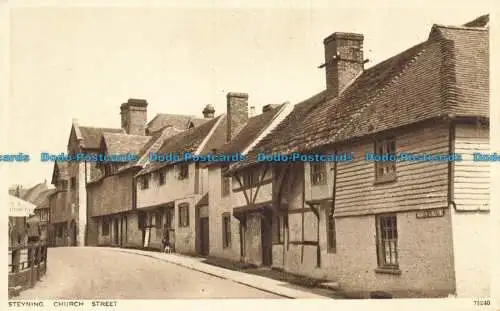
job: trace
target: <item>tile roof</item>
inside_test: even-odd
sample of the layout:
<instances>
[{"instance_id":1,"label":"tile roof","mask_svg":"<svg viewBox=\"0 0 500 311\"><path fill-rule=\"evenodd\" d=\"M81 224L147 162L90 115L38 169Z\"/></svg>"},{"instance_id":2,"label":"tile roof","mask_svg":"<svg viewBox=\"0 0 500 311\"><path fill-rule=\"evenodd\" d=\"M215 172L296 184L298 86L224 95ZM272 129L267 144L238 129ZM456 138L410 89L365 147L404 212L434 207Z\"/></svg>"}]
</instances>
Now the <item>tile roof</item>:
<instances>
[{"instance_id":1,"label":"tile roof","mask_svg":"<svg viewBox=\"0 0 500 311\"><path fill-rule=\"evenodd\" d=\"M61 180L65 180L69 178L68 166L68 162L64 162L56 161L54 164L53 174L52 177L51 184L55 184L55 183L57 179Z\"/></svg>"},{"instance_id":2,"label":"tile roof","mask_svg":"<svg viewBox=\"0 0 500 311\"><path fill-rule=\"evenodd\" d=\"M483 15L471 21L464 24L463 26L468 27L487 27L489 24L489 15L487 14L485 15Z\"/></svg>"},{"instance_id":3,"label":"tile roof","mask_svg":"<svg viewBox=\"0 0 500 311\"><path fill-rule=\"evenodd\" d=\"M42 182L28 189L21 198L22 199L36 205L39 204L38 199L42 194L48 190L51 190L48 185L44 182Z\"/></svg>"},{"instance_id":4,"label":"tile roof","mask_svg":"<svg viewBox=\"0 0 500 311\"><path fill-rule=\"evenodd\" d=\"M458 116L489 116L489 90L488 33L486 29L439 26L435 25L428 40L366 70L336 98L332 98L326 90L307 100L296 105L292 113L248 154L249 162L239 163L231 170L242 168L255 163L255 157L258 152L281 153L301 152L315 149L322 146L417 122L430 118L454 114Z\"/></svg>"},{"instance_id":5,"label":"tile roof","mask_svg":"<svg viewBox=\"0 0 500 311\"><path fill-rule=\"evenodd\" d=\"M122 154L129 153L137 155L139 151L143 148L146 143L151 140L151 136L133 135L126 134L108 133L102 133L102 142L106 149L106 154Z\"/></svg>"},{"instance_id":6,"label":"tile roof","mask_svg":"<svg viewBox=\"0 0 500 311\"><path fill-rule=\"evenodd\" d=\"M207 137L208 139L203 150L210 150L219 147L217 144L221 142L225 134L225 115L222 115L215 118L211 119L199 126L184 131L165 140L158 151L159 154L174 153L181 155L186 152L196 152L205 140ZM168 164L173 164L168 162L155 162L151 163L148 163L144 169L140 171L137 175L145 174L156 170Z\"/></svg>"},{"instance_id":7,"label":"tile roof","mask_svg":"<svg viewBox=\"0 0 500 311\"><path fill-rule=\"evenodd\" d=\"M99 149L100 145L101 137L103 133L126 133L123 129L114 128L94 127L82 126L78 126L82 137L81 147L85 149Z\"/></svg>"},{"instance_id":8,"label":"tile roof","mask_svg":"<svg viewBox=\"0 0 500 311\"><path fill-rule=\"evenodd\" d=\"M183 131L171 126L166 126L163 130L155 132L151 137L151 139L145 144L143 146L137 153L138 157L139 157L138 161L134 163L130 163L120 168L118 172L126 170L132 167L144 167L149 161L149 153L153 152L157 152L162 145L164 140L177 134Z\"/></svg>"},{"instance_id":9,"label":"tile roof","mask_svg":"<svg viewBox=\"0 0 500 311\"><path fill-rule=\"evenodd\" d=\"M205 119L197 118L194 116L189 115L169 114L157 114L147 125L147 133L153 133L158 131L167 126L172 126L184 130L189 128L190 123L193 123L193 126L198 126L206 122L211 119Z\"/></svg>"},{"instance_id":10,"label":"tile roof","mask_svg":"<svg viewBox=\"0 0 500 311\"><path fill-rule=\"evenodd\" d=\"M34 209L39 209L48 208L49 206L49 196L57 191L56 189L49 189L40 193L37 197L32 203L36 205L37 207Z\"/></svg>"}]
</instances>

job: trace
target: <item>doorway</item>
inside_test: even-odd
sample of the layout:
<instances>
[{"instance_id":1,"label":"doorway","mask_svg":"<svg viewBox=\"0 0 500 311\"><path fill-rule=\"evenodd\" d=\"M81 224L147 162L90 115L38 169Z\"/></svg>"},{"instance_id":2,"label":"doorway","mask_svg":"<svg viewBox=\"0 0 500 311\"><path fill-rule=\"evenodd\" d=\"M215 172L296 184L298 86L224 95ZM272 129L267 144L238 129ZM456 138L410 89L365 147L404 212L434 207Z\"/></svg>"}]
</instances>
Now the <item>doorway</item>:
<instances>
[{"instance_id":1,"label":"doorway","mask_svg":"<svg viewBox=\"0 0 500 311\"><path fill-rule=\"evenodd\" d=\"M262 264L265 266L272 266L272 213L266 209L263 213L261 219L261 234L262 256Z\"/></svg>"},{"instance_id":2,"label":"doorway","mask_svg":"<svg viewBox=\"0 0 500 311\"><path fill-rule=\"evenodd\" d=\"M207 217L202 217L204 218L200 218L200 247L200 254L203 256L207 256L209 253L209 218Z\"/></svg>"}]
</instances>

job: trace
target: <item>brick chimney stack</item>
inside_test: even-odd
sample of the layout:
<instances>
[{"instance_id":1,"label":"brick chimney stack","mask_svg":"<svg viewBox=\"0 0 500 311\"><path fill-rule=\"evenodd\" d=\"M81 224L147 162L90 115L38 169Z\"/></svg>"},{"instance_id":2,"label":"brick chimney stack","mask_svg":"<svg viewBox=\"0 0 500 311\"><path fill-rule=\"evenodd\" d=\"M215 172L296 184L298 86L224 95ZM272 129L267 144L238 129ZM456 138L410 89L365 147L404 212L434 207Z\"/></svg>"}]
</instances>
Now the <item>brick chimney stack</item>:
<instances>
[{"instance_id":1,"label":"brick chimney stack","mask_svg":"<svg viewBox=\"0 0 500 311\"><path fill-rule=\"evenodd\" d=\"M215 110L213 106L209 104L208 105L207 104L202 112L204 116L205 119L214 118Z\"/></svg>"},{"instance_id":2,"label":"brick chimney stack","mask_svg":"<svg viewBox=\"0 0 500 311\"><path fill-rule=\"evenodd\" d=\"M227 94L227 141L231 141L239 132L241 130L248 120L248 94L244 93L239 93L231 92Z\"/></svg>"},{"instance_id":3,"label":"brick chimney stack","mask_svg":"<svg viewBox=\"0 0 500 311\"><path fill-rule=\"evenodd\" d=\"M136 135L145 135L146 126L147 120L147 101L142 99L129 99L127 102L122 104L120 108L121 110L121 127L125 130L127 134Z\"/></svg>"},{"instance_id":4,"label":"brick chimney stack","mask_svg":"<svg viewBox=\"0 0 500 311\"><path fill-rule=\"evenodd\" d=\"M331 91L336 96L364 70L363 45L364 35L353 33L346 33L336 32L324 39L325 55L325 63L326 81L327 89Z\"/></svg>"}]
</instances>

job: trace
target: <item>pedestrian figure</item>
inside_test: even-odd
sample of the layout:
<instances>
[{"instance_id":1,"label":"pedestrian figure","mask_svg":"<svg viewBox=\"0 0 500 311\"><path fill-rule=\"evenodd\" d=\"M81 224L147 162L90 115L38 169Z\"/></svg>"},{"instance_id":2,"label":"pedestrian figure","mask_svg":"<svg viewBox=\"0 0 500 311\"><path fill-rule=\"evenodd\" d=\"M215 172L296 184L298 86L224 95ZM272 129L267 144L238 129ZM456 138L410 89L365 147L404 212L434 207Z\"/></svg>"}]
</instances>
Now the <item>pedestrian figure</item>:
<instances>
[{"instance_id":1,"label":"pedestrian figure","mask_svg":"<svg viewBox=\"0 0 500 311\"><path fill-rule=\"evenodd\" d=\"M166 225L163 230L163 237L162 241L163 247L163 251L166 253L171 253L169 230L169 227L168 229Z\"/></svg>"}]
</instances>

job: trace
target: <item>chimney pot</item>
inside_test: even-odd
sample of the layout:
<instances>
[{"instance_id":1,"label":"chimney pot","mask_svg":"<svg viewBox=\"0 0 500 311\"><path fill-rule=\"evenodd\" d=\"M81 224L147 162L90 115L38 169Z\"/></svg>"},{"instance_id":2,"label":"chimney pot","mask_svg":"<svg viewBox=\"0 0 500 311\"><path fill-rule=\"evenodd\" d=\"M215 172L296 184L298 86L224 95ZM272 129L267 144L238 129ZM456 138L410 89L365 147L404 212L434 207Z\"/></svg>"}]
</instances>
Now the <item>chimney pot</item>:
<instances>
[{"instance_id":1,"label":"chimney pot","mask_svg":"<svg viewBox=\"0 0 500 311\"><path fill-rule=\"evenodd\" d=\"M231 92L227 94L227 136L226 140L231 141L239 132L244 126L248 120L248 94L235 92Z\"/></svg>"},{"instance_id":2,"label":"chimney pot","mask_svg":"<svg viewBox=\"0 0 500 311\"><path fill-rule=\"evenodd\" d=\"M323 40L325 51L325 68L327 89L333 93L336 96L359 75L364 70L363 45L364 36L362 34L338 32L337 31Z\"/></svg>"},{"instance_id":3,"label":"chimney pot","mask_svg":"<svg viewBox=\"0 0 500 311\"><path fill-rule=\"evenodd\" d=\"M263 105L262 112L263 113L264 113L273 109L277 108L280 105L276 104L269 104L264 106Z\"/></svg>"}]
</instances>

